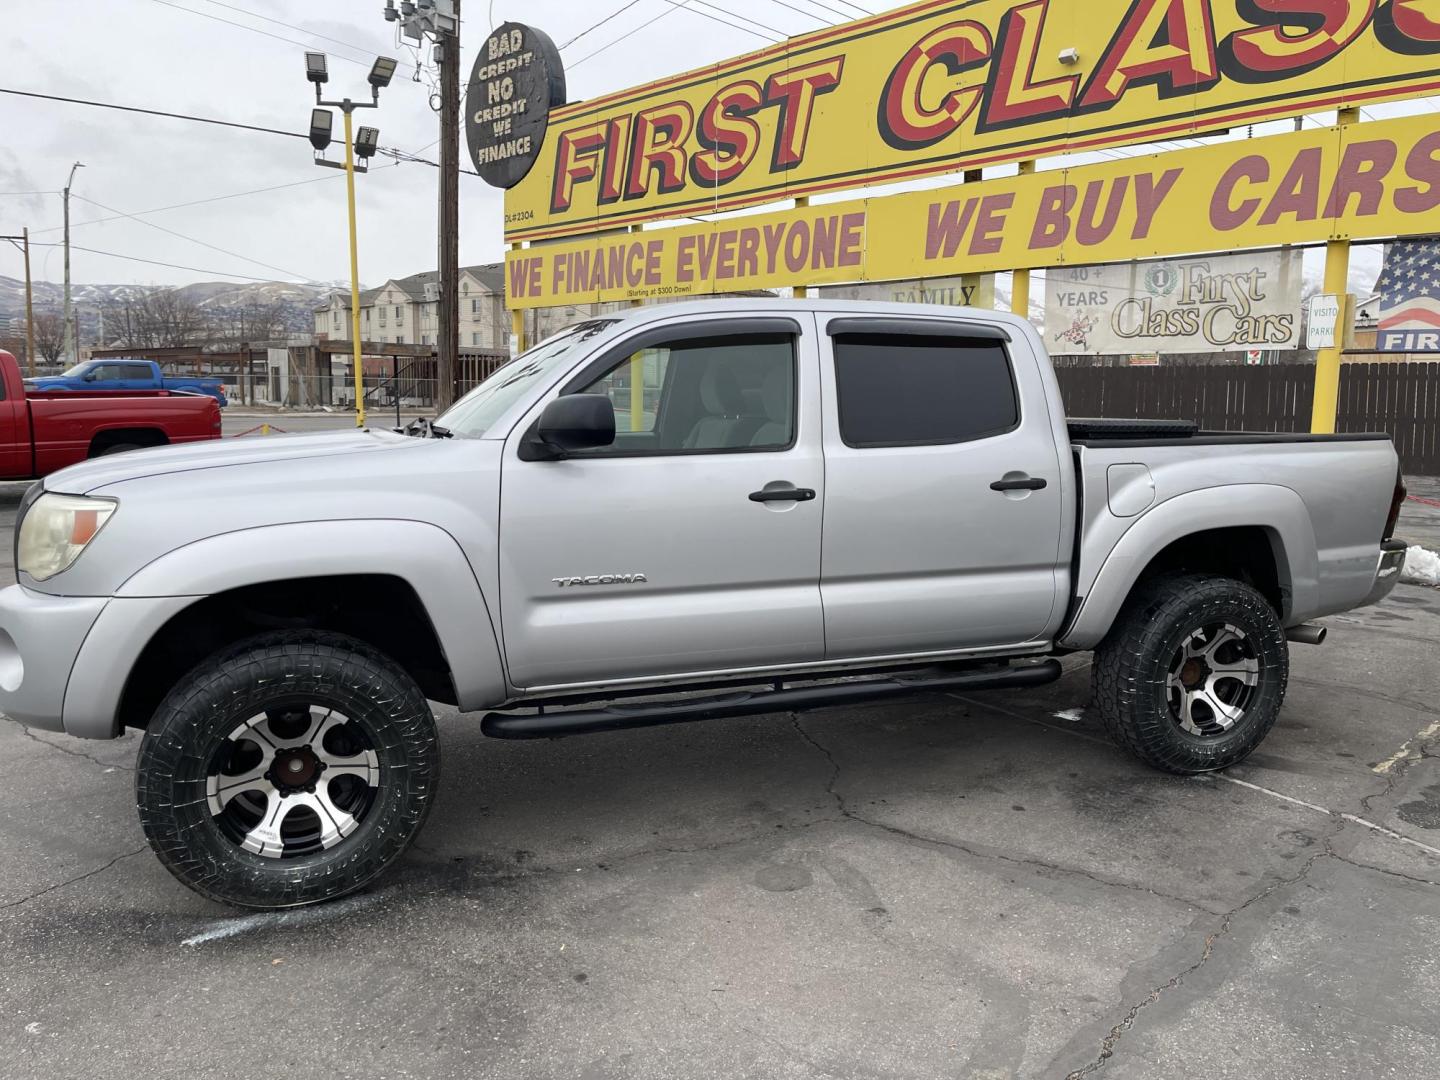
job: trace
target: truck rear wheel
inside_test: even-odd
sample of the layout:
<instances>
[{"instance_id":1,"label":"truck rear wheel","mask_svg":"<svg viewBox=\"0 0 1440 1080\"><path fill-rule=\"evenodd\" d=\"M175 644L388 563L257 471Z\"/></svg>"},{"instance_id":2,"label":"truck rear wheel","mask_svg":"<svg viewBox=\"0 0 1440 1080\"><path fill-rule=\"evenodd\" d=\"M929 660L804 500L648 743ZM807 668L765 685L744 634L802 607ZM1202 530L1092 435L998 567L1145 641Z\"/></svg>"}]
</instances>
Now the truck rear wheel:
<instances>
[{"instance_id":1,"label":"truck rear wheel","mask_svg":"<svg viewBox=\"0 0 1440 1080\"><path fill-rule=\"evenodd\" d=\"M439 752L433 714L415 682L387 658L355 639L322 632L292 631L249 639L201 664L175 686L158 709L144 737L137 767L137 802L144 834L165 867L188 887L209 898L242 907L272 910L346 896L374 879L405 850L426 819L439 781Z\"/></svg>"},{"instance_id":2,"label":"truck rear wheel","mask_svg":"<svg viewBox=\"0 0 1440 1080\"><path fill-rule=\"evenodd\" d=\"M1244 759L1259 745L1275 722L1284 698L1288 677L1288 647L1279 618L1267 600L1247 583L1214 576L1179 575L1163 577L1138 587L1121 612L1105 641L1096 650L1092 677L1093 703L1112 739L1150 765L1173 773L1194 774L1223 769Z\"/></svg>"}]
</instances>

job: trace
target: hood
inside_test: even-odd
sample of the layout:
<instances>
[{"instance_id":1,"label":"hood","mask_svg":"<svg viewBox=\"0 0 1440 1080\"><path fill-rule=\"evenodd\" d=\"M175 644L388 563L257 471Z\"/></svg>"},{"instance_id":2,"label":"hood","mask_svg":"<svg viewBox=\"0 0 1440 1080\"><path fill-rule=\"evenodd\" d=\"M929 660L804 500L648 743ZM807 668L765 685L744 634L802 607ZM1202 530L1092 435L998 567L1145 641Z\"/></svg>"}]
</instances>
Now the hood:
<instances>
[{"instance_id":1,"label":"hood","mask_svg":"<svg viewBox=\"0 0 1440 1080\"><path fill-rule=\"evenodd\" d=\"M97 458L61 470L44 479L45 490L81 495L111 484L155 476L246 465L401 449L422 444L424 440L390 432L366 429L356 431L307 434L234 437L202 442L133 451Z\"/></svg>"}]
</instances>

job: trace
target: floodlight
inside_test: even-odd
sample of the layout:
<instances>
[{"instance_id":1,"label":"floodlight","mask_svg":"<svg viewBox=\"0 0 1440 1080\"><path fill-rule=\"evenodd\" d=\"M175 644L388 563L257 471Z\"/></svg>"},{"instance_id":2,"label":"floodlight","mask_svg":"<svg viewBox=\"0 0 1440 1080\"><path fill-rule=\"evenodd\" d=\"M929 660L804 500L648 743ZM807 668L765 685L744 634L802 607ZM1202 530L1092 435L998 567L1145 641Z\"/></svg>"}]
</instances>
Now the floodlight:
<instances>
[{"instance_id":1,"label":"floodlight","mask_svg":"<svg viewBox=\"0 0 1440 1080\"><path fill-rule=\"evenodd\" d=\"M395 0L386 0L386 5L384 9L384 18L389 22L393 22L398 20L400 16L395 6Z\"/></svg>"},{"instance_id":2,"label":"floodlight","mask_svg":"<svg viewBox=\"0 0 1440 1080\"><path fill-rule=\"evenodd\" d=\"M309 136L309 141L316 151L324 151L332 141L333 115L329 110L323 109L312 109Z\"/></svg>"},{"instance_id":3,"label":"floodlight","mask_svg":"<svg viewBox=\"0 0 1440 1080\"><path fill-rule=\"evenodd\" d=\"M377 90L388 86L392 79L397 67L397 61L389 57L378 57L374 63L368 77L369 84Z\"/></svg>"},{"instance_id":4,"label":"floodlight","mask_svg":"<svg viewBox=\"0 0 1440 1080\"><path fill-rule=\"evenodd\" d=\"M305 54L306 61L307 79L311 82L319 85L328 82L327 58L323 52L307 52Z\"/></svg>"},{"instance_id":5,"label":"floodlight","mask_svg":"<svg viewBox=\"0 0 1440 1080\"><path fill-rule=\"evenodd\" d=\"M354 143L354 152L358 158L367 159L374 155L378 147L378 129L366 126L360 126L357 132Z\"/></svg>"}]
</instances>

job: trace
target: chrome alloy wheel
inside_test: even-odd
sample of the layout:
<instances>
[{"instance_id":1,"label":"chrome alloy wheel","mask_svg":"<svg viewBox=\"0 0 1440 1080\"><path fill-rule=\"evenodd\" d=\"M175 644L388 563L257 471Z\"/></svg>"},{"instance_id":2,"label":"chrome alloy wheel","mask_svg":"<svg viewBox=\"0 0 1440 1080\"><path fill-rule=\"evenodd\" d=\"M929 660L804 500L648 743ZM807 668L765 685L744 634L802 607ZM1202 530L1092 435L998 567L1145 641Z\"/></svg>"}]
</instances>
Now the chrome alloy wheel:
<instances>
[{"instance_id":1,"label":"chrome alloy wheel","mask_svg":"<svg viewBox=\"0 0 1440 1080\"><path fill-rule=\"evenodd\" d=\"M330 707L313 705L264 711L236 727L223 742L208 768L207 793L210 813L223 833L246 851L269 858L295 858L331 848L355 831L375 801L380 775L376 753L360 726Z\"/></svg>"},{"instance_id":2,"label":"chrome alloy wheel","mask_svg":"<svg viewBox=\"0 0 1440 1080\"><path fill-rule=\"evenodd\" d=\"M1182 729L1195 736L1219 736L1229 731L1244 718L1247 709L1255 697L1260 678L1260 664L1253 645L1243 630L1231 624L1221 623L1196 628L1174 653L1168 669L1167 694L1172 715Z\"/></svg>"}]
</instances>

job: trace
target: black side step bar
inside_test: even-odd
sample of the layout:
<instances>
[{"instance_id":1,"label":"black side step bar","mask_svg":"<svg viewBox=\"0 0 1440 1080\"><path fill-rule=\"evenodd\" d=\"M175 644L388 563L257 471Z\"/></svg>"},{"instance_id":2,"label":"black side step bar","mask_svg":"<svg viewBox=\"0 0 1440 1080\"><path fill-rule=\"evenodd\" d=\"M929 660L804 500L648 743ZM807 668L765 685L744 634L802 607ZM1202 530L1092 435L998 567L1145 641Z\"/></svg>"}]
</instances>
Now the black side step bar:
<instances>
[{"instance_id":1,"label":"black side step bar","mask_svg":"<svg viewBox=\"0 0 1440 1080\"><path fill-rule=\"evenodd\" d=\"M750 690L698 699L653 702L569 711L517 714L493 712L483 717L480 730L487 736L508 739L550 738L723 718L853 704L938 691L972 691L1045 685L1058 679L1063 672L1059 661L1049 658L1043 662L1012 667L899 675L890 678L767 690Z\"/></svg>"}]
</instances>

